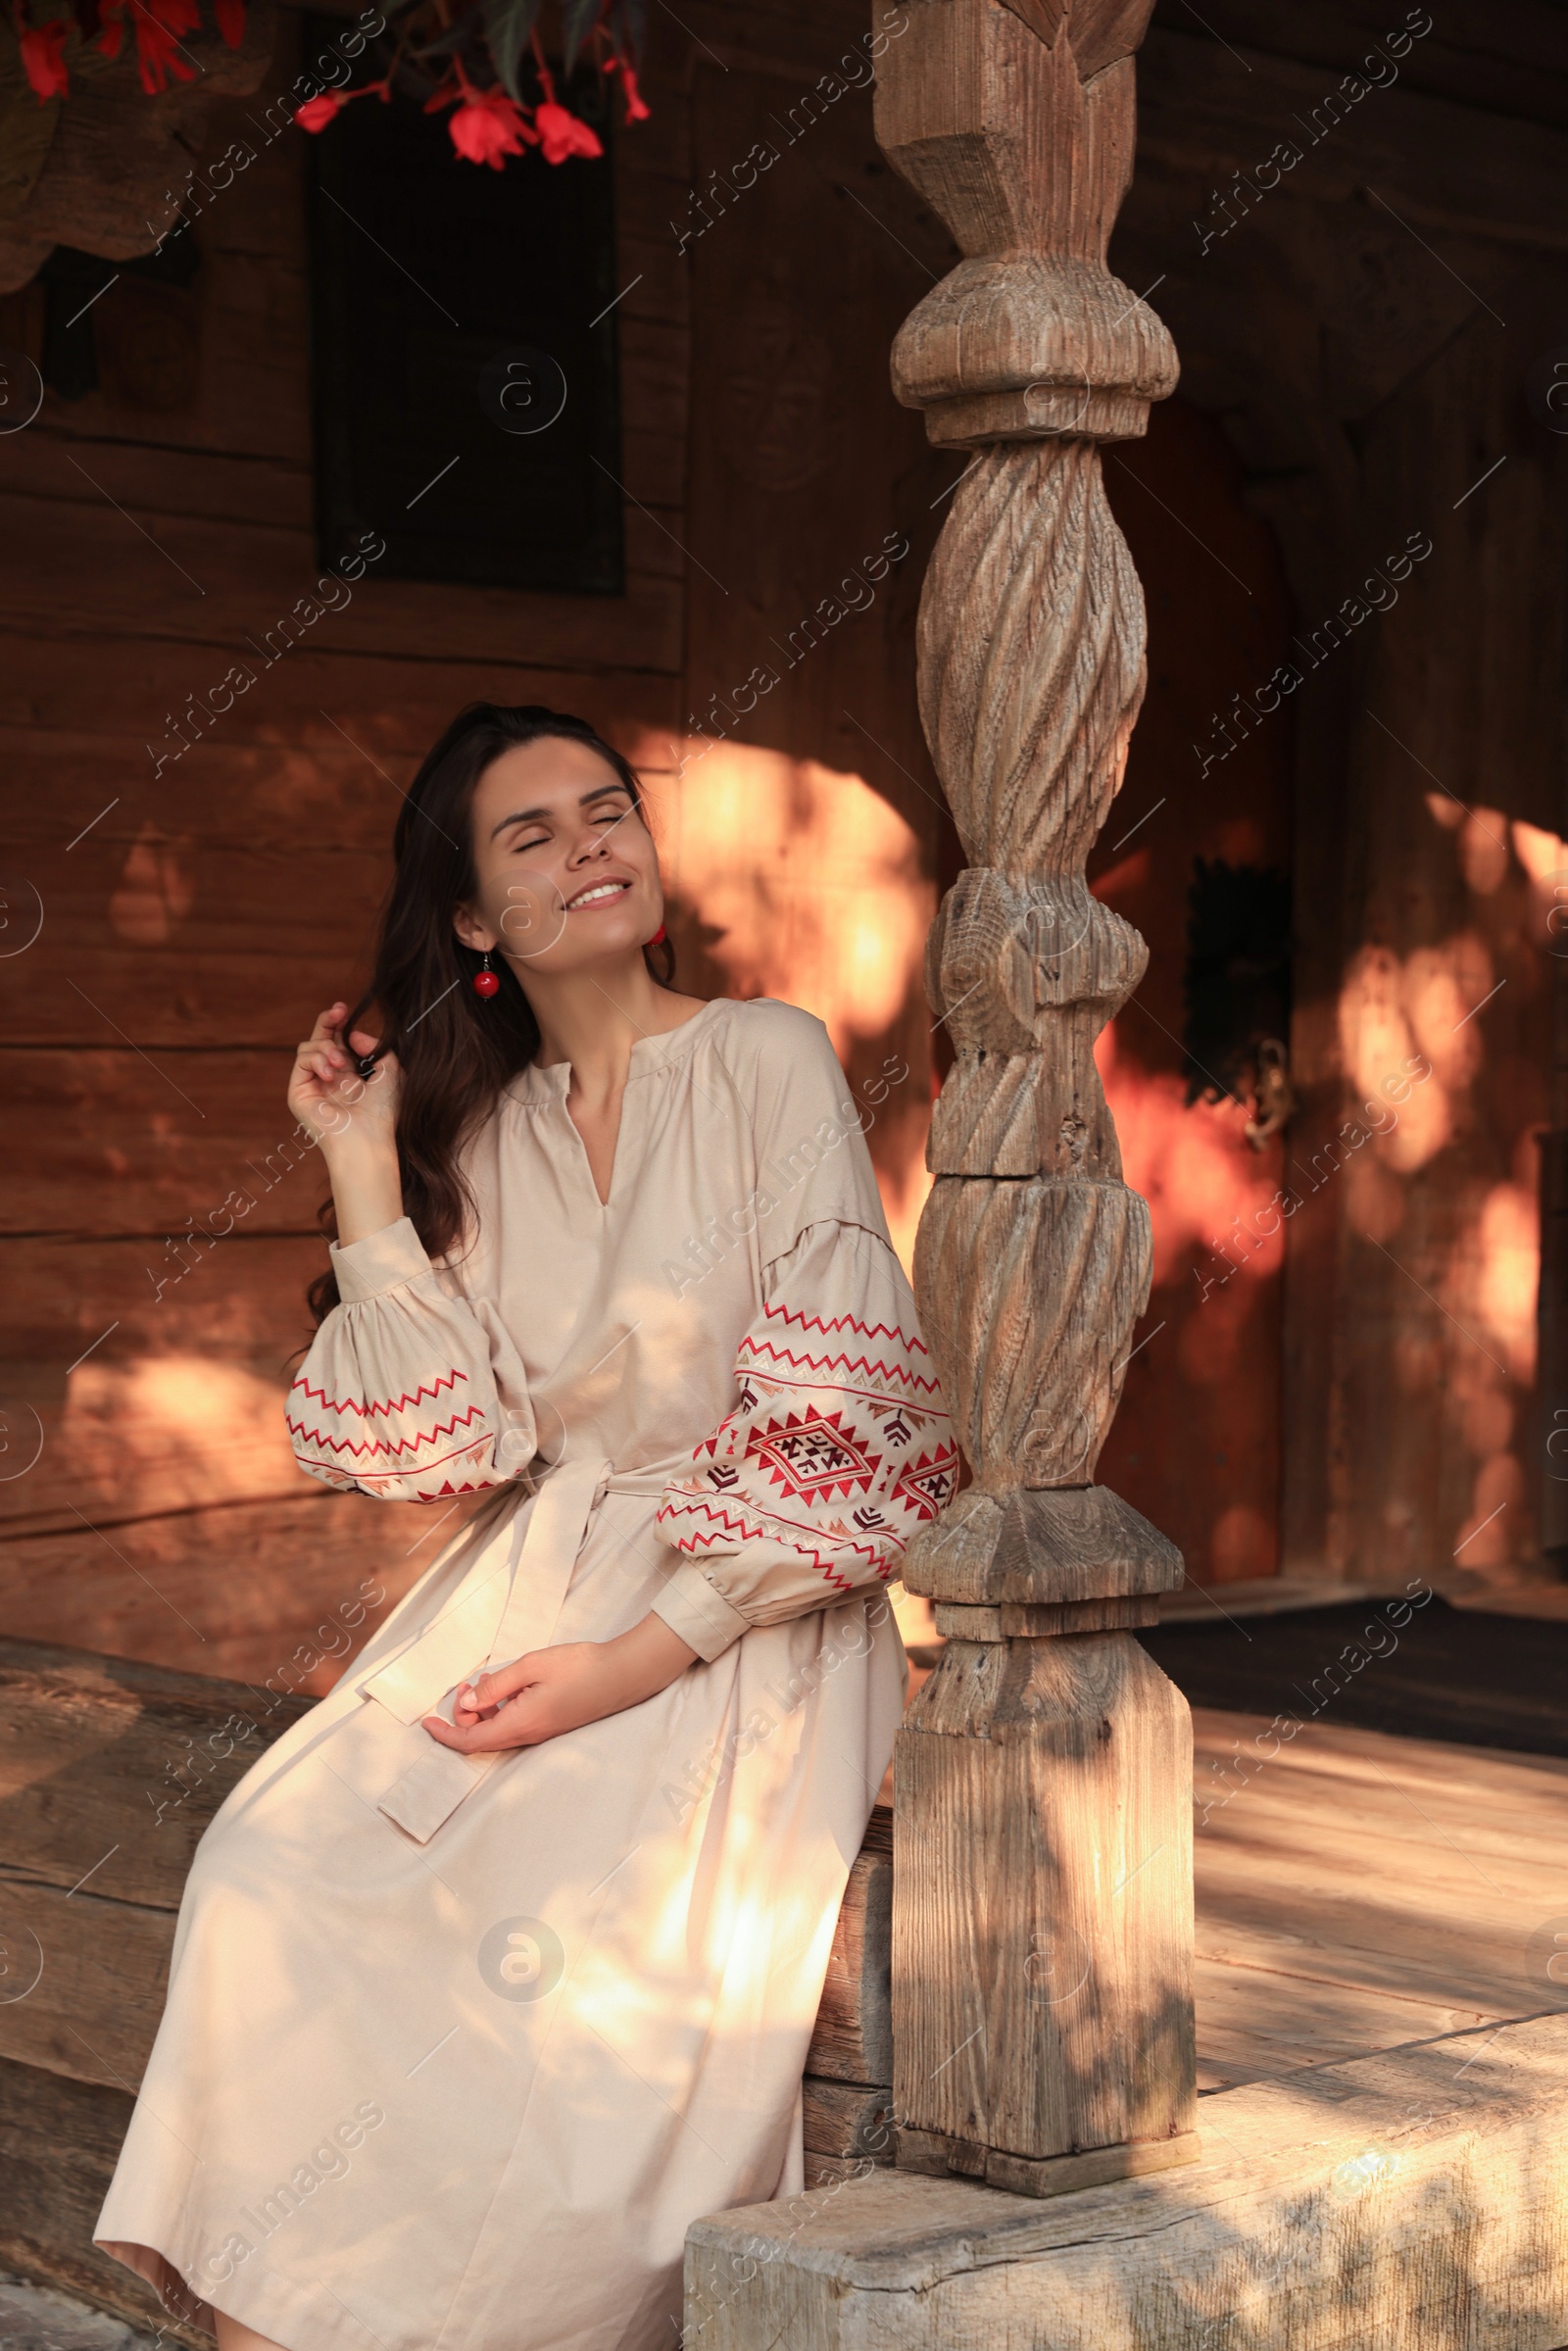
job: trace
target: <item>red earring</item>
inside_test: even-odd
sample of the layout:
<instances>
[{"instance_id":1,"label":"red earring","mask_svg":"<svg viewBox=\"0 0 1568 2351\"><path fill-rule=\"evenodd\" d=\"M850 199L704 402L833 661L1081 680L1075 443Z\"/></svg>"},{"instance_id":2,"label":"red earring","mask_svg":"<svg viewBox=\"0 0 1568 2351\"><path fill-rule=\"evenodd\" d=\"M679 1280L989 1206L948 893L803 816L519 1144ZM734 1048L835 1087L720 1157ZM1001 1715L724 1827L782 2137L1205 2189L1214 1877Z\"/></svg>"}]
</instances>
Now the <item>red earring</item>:
<instances>
[{"instance_id":1,"label":"red earring","mask_svg":"<svg viewBox=\"0 0 1568 2351\"><path fill-rule=\"evenodd\" d=\"M654 947L663 943L666 938L666 930L662 921L655 933L645 945L649 947Z\"/></svg>"},{"instance_id":2,"label":"red earring","mask_svg":"<svg viewBox=\"0 0 1568 2351\"><path fill-rule=\"evenodd\" d=\"M472 988L481 999L489 999L497 993L501 984L498 974L491 969L488 950L484 955L483 967L472 976Z\"/></svg>"}]
</instances>

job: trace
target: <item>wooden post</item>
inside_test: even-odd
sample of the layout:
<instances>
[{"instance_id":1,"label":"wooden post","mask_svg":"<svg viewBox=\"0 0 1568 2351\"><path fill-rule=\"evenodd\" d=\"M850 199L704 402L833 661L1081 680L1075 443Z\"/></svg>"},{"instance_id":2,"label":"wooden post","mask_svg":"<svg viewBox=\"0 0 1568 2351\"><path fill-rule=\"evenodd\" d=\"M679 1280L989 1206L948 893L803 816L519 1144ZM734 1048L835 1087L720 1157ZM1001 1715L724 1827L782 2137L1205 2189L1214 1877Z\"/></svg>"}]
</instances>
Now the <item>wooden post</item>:
<instances>
[{"instance_id":1,"label":"wooden post","mask_svg":"<svg viewBox=\"0 0 1568 2351\"><path fill-rule=\"evenodd\" d=\"M957 1051L934 1115L928 1160L936 1179L916 1243L918 1303L975 1481L908 1555L906 1584L930 1595L949 1647L901 1730L896 1764L893 2019L900 2165L1044 2195L1196 2158L1190 1725L1185 1702L1132 1636L1183 1575L1175 1546L1092 1477L1152 1279L1149 1209L1123 1183L1116 1138L1092 1056L1097 1036L1141 980L1148 952L1137 931L1089 895L1084 863L1118 787L1146 675L1140 584L1104 496L1098 443L1143 433L1150 403L1174 389L1175 354L1163 325L1104 266L1108 233L1131 172L1135 60L1152 0L905 0L879 64L876 135L888 158L948 221L965 258L911 315L893 345L893 387L940 445L972 452L924 583L918 649L922 723L970 863L942 906L927 948L927 991Z\"/></svg>"}]
</instances>

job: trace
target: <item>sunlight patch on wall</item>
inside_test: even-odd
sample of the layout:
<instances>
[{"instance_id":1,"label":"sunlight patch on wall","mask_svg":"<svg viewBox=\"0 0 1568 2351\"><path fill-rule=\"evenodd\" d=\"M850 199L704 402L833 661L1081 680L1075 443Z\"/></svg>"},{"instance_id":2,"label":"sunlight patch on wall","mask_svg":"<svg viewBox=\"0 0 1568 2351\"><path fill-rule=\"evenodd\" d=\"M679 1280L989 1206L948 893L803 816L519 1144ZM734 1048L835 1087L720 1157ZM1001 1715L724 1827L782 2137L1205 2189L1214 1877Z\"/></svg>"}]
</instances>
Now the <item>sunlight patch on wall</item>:
<instances>
[{"instance_id":1,"label":"sunlight patch on wall","mask_svg":"<svg viewBox=\"0 0 1568 2351\"><path fill-rule=\"evenodd\" d=\"M189 843L170 841L148 820L128 853L118 885L108 902L109 922L117 938L141 947L165 945L193 905L193 885L180 860Z\"/></svg>"},{"instance_id":2,"label":"sunlight patch on wall","mask_svg":"<svg viewBox=\"0 0 1568 2351\"><path fill-rule=\"evenodd\" d=\"M1381 1165L1406 1177L1425 1165L1453 1138L1460 1102L1483 1066L1484 1038L1473 1014L1494 985L1494 964L1485 943L1468 930L1432 947L1415 949L1403 961L1388 947L1367 947L1352 957L1340 995L1338 1023L1343 1067L1360 1102L1384 1105L1378 1116L1392 1120L1374 1143ZM1432 1075L1418 1074L1423 1057Z\"/></svg>"},{"instance_id":3,"label":"sunlight patch on wall","mask_svg":"<svg viewBox=\"0 0 1568 2351\"><path fill-rule=\"evenodd\" d=\"M678 953L694 944L720 976L714 993L781 998L818 1014L853 1080L858 1079L871 1045L906 1061L909 1073L879 1110L883 1131L870 1143L893 1241L907 1269L917 1219L931 1182L922 1163L930 1099L930 1025L920 975L924 942L936 906L936 885L922 874L921 843L905 819L858 775L756 747L650 733L629 753L646 782Z\"/></svg>"},{"instance_id":4,"label":"sunlight patch on wall","mask_svg":"<svg viewBox=\"0 0 1568 2351\"><path fill-rule=\"evenodd\" d=\"M1118 1049L1114 1023L1097 1040L1096 1060L1119 1136L1125 1182L1149 1201L1153 1231L1153 1282L1157 1286L1182 1273L1182 1255L1196 1244L1202 1249L1223 1246L1239 1222L1248 1227L1268 1208L1278 1184L1244 1142L1246 1107L1231 1101L1186 1104L1183 1080L1175 1073L1152 1073ZM1256 1280L1278 1272L1283 1256L1283 1227L1254 1247L1250 1240L1234 1251L1242 1271ZM1217 1332L1210 1345L1223 1345Z\"/></svg>"},{"instance_id":5,"label":"sunlight patch on wall","mask_svg":"<svg viewBox=\"0 0 1568 2351\"><path fill-rule=\"evenodd\" d=\"M126 1363L88 1363L71 1373L59 1439L63 1456L78 1461L98 1491L113 1495L117 1509L128 1515L272 1494L298 1496L301 1482L284 1428L284 1383L209 1356L173 1353L136 1358Z\"/></svg>"},{"instance_id":6,"label":"sunlight patch on wall","mask_svg":"<svg viewBox=\"0 0 1568 2351\"><path fill-rule=\"evenodd\" d=\"M1537 1348L1537 1297L1540 1244L1539 1207L1534 1194L1514 1183L1501 1183L1489 1191L1479 1216L1473 1245L1479 1260L1475 1289L1476 1305L1486 1329L1505 1352L1512 1378L1523 1388L1534 1383Z\"/></svg>"}]
</instances>

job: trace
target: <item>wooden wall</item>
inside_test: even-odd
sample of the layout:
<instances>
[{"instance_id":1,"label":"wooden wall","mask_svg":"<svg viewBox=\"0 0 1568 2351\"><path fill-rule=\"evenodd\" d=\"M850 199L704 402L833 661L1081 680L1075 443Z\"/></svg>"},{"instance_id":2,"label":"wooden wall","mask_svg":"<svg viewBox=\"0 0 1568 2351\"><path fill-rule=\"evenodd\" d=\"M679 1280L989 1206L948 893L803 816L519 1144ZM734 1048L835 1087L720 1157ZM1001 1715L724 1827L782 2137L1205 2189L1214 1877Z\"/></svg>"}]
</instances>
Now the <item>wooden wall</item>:
<instances>
[{"instance_id":1,"label":"wooden wall","mask_svg":"<svg viewBox=\"0 0 1568 2351\"><path fill-rule=\"evenodd\" d=\"M582 710L648 764L688 985L796 996L827 1016L853 1075L907 1065L871 1137L897 1223L913 1231L932 1049L916 965L936 888L942 824L912 705L912 605L953 460L935 461L886 387L890 326L946 262L946 239L875 155L860 9L818 0L806 7L654 11L645 81L653 117L616 140L627 593L613 600L366 580L175 760L168 728L314 580L303 132L276 137L196 222L201 267L188 290L120 281L96 304L104 387L0 442L0 755L5 782L10 939L43 920L35 942L1 961L0 1082L15 1109L4 1192L0 1627L13 1636L76 1643L208 1673L327 1687L347 1647L453 1531L437 1512L330 1495L299 1476L283 1444L279 1401L315 1269L320 1172L292 1140L282 1098L292 1045L334 994L352 994L382 889L399 787L456 707L477 695ZM791 673L760 719L726 730L710 705L890 534L910 551ZM697 164L728 176L769 111L784 119L770 177L692 242ZM265 91L215 110L206 151L218 155L296 71L300 20L287 12ZM0 342L39 347L38 288L0 304ZM871 967L857 990L833 978L866 921ZM847 54L832 99L798 105Z\"/></svg>"},{"instance_id":2,"label":"wooden wall","mask_svg":"<svg viewBox=\"0 0 1568 2351\"><path fill-rule=\"evenodd\" d=\"M858 0L736 9L709 0L651 21L648 122L616 142L628 590L618 601L368 581L177 760L155 766L169 724L313 579L303 133L278 137L196 224L202 268L189 290L120 283L97 305L106 388L0 441L0 710L12 941L43 910L36 942L0 959L0 1080L19 1110L1 1200L0 1630L206 1671L326 1685L364 1593L400 1591L441 1540L434 1516L314 1492L282 1448L277 1402L315 1265L318 1171L289 1157L282 1093L291 1043L362 965L401 783L456 704L477 693L585 710L648 770L689 985L790 996L822 1011L857 1085L905 1069L869 1138L897 1238L906 1249L923 1194L923 1122L943 1050L918 988L919 939L956 854L913 713L911 638L919 579L958 461L935 459L886 389L891 331L952 253L874 149ZM1102 1472L1182 1542L1195 1576L1393 1576L1528 1561L1540 1466L1533 1362L1535 1134L1544 1117L1554 962L1543 929L1562 812L1563 446L1526 403L1526 371L1565 335L1568 61L1556 13L1469 0L1326 126L1325 97L1406 13L1364 0L1304 12L1275 0L1160 1L1142 60L1139 163L1111 260L1171 322L1185 366L1180 403L1106 471L1151 595L1151 688L1096 883L1149 933L1155 962L1102 1053L1133 1177L1153 1199L1160 1277ZM1250 844L1295 868L1298 1122L1260 1162L1230 1112L1180 1105L1181 929L1192 859ZM1238 752L1206 769L1194 741L1412 532L1433 552ZM1434 1066L1392 1137L1320 1155L1384 1071L1419 1051ZM1300 1209L1255 1253L1233 1236L1282 1185ZM38 345L40 295L0 303L0 342ZM904 549L865 601L852 581L888 538ZM215 1247L199 1236L237 1192L255 1203ZM285 11L270 89L292 74L298 19ZM762 139L778 160L744 190L733 168ZM267 94L214 112L210 153ZM791 632L827 603L841 612L800 655ZM1244 1270L1205 1295L1222 1234ZM762 665L777 681L746 710L733 691ZM1302 159L1260 194L1279 141Z\"/></svg>"},{"instance_id":3,"label":"wooden wall","mask_svg":"<svg viewBox=\"0 0 1568 2351\"><path fill-rule=\"evenodd\" d=\"M1290 726L1257 734L1200 778L1191 753L1239 672L1266 678L1287 652L1293 612L1271 527L1247 506L1242 467L1220 424L1180 394L1152 413L1148 439L1106 452L1107 493L1143 581L1150 630L1150 682L1121 791L1090 864L1092 888L1149 941L1151 964L1135 998L1102 1042L1099 1057L1129 1181L1150 1202L1155 1242L1152 1299L1134 1338L1121 1403L1097 1473L1180 1545L1191 1577L1204 1583L1272 1577L1279 1567L1284 1434L1282 1229L1233 1275L1223 1245L1242 1221L1262 1216L1286 1175L1286 1141L1255 1151L1246 1139L1247 1106L1203 1077L1194 1100L1185 1049L1191 884L1197 860L1288 874L1294 855Z\"/></svg>"},{"instance_id":4,"label":"wooden wall","mask_svg":"<svg viewBox=\"0 0 1568 2351\"><path fill-rule=\"evenodd\" d=\"M1545 928L1551 871L1567 866L1562 687L1568 597L1568 446L1528 405L1533 364L1568 341L1568 24L1557 10L1476 1L1427 12L1363 0L1302 11L1274 0L1215 0L1200 13L1160 0L1141 61L1139 161L1111 262L1168 319L1183 359L1182 396L1216 421L1240 462L1247 503L1273 530L1300 645L1412 533L1433 550L1329 658L1293 651L1304 682L1249 742L1288 741L1294 769L1297 1001L1292 1056L1300 1101L1283 1169L1300 1203L1285 1227L1282 1562L1288 1573L1352 1578L1508 1571L1534 1558L1543 1411L1534 1374L1538 1132L1547 1120L1555 960ZM1388 1073L1418 1053L1433 1066L1387 1137L1358 1143L1347 1123ZM1198 480L1171 499L1195 581L1214 584L1231 550L1210 538ZM1201 802L1227 772L1187 750L1158 780ZM1237 638L1224 692L1253 700L1266 675ZM1174 1416L1187 1409L1157 1339L1145 1351ZM1147 1050L1131 1014L1117 1024L1130 1056Z\"/></svg>"}]
</instances>

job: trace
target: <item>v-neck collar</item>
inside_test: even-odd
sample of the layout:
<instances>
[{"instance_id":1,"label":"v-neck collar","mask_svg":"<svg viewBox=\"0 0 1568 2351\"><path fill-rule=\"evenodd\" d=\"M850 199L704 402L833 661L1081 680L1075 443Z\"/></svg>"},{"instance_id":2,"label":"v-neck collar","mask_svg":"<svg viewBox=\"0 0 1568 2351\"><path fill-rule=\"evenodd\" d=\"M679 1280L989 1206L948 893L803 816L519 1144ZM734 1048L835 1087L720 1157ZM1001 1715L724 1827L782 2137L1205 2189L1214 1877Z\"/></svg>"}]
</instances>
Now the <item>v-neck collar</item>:
<instances>
[{"instance_id":1,"label":"v-neck collar","mask_svg":"<svg viewBox=\"0 0 1568 2351\"><path fill-rule=\"evenodd\" d=\"M514 1099L533 1107L558 1106L565 1125L570 1131L569 1145L589 1199L602 1215L616 1201L628 1117L635 1114L639 1099L631 1092L635 1081L672 1067L695 1051L700 1033L710 1027L716 1009L731 1000L714 999L673 1029L641 1037L632 1043L611 1168L608 1198L599 1197L585 1139L568 1109L571 1061L527 1065L504 1090Z\"/></svg>"}]
</instances>

